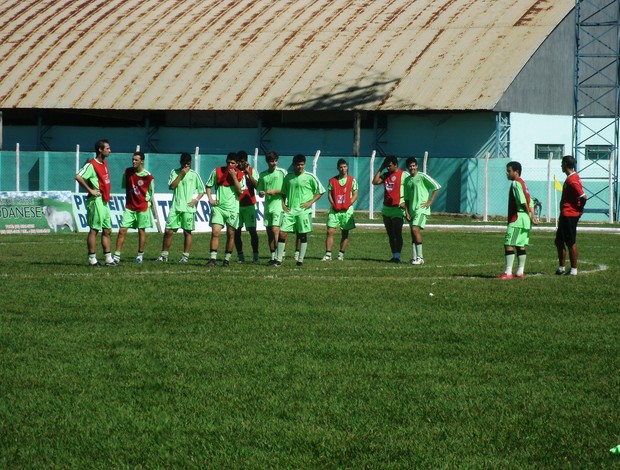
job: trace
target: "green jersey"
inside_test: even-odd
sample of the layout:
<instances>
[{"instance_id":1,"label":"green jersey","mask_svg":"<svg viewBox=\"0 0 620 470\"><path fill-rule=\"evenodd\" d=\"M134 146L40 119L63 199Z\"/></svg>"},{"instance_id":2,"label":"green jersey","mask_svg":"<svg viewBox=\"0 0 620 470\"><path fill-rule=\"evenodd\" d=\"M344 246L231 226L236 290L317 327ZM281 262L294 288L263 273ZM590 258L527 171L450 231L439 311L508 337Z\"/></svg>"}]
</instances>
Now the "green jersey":
<instances>
[{"instance_id":1,"label":"green jersey","mask_svg":"<svg viewBox=\"0 0 620 470\"><path fill-rule=\"evenodd\" d=\"M209 176L206 186L210 188L215 188L215 193L214 197L218 201L218 205L221 209L226 210L239 211L239 195L236 188L233 184L228 185L226 184L218 184L218 174L223 175L225 170L220 167L220 173L218 173L218 168L215 168ZM245 191L245 177L240 180L241 191Z\"/></svg>"},{"instance_id":2,"label":"green jersey","mask_svg":"<svg viewBox=\"0 0 620 470\"><path fill-rule=\"evenodd\" d=\"M281 190L283 185L284 179L287 175L286 171L280 168L276 168L271 173L268 169L260 173L257 187L257 191ZM282 197L280 193L273 195L265 194L265 211L270 212L277 212L282 210L281 202Z\"/></svg>"},{"instance_id":3,"label":"green jersey","mask_svg":"<svg viewBox=\"0 0 620 470\"><path fill-rule=\"evenodd\" d=\"M287 175L284 180L282 188L282 196L286 202L287 207L294 213L301 212L305 210L301 208L301 204L312 200L316 194L323 194L326 190L313 173L304 172L299 175L292 173ZM310 208L306 210L312 210Z\"/></svg>"},{"instance_id":4,"label":"green jersey","mask_svg":"<svg viewBox=\"0 0 620 470\"><path fill-rule=\"evenodd\" d=\"M171 211L196 213L196 206L192 207L188 205L196 196L204 191L204 185L201 178L197 172L193 170L190 170L181 180L173 191L172 203L170 210ZM169 187L178 176L181 171L180 167L179 169L172 169L168 183Z\"/></svg>"},{"instance_id":5,"label":"green jersey","mask_svg":"<svg viewBox=\"0 0 620 470\"><path fill-rule=\"evenodd\" d=\"M441 188L441 185L425 173L419 172L414 176L410 174L405 180L405 193L404 198L407 204L408 209L411 214L418 212L429 216L431 212L430 207L422 208L420 204L427 202L432 192Z\"/></svg>"}]
</instances>

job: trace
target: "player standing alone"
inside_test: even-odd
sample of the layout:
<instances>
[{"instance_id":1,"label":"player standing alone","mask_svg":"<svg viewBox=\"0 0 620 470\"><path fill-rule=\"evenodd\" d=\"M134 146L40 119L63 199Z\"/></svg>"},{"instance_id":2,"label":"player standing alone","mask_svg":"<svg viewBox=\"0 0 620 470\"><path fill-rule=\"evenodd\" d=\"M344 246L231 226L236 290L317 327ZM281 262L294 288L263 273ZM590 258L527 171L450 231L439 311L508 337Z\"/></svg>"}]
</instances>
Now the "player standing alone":
<instances>
[{"instance_id":1,"label":"player standing alone","mask_svg":"<svg viewBox=\"0 0 620 470\"><path fill-rule=\"evenodd\" d=\"M532 223L537 224L534 214L533 207L529 192L524 181L521 177L522 167L520 163L514 161L507 164L506 169L507 179L511 181L508 200L508 224L504 240L505 254L505 270L498 278L506 280L516 278L524 278L524 269L526 261L526 247L529 243L529 237ZM518 266L515 276L512 275L513 266L515 255L515 248L518 262Z\"/></svg>"}]
</instances>

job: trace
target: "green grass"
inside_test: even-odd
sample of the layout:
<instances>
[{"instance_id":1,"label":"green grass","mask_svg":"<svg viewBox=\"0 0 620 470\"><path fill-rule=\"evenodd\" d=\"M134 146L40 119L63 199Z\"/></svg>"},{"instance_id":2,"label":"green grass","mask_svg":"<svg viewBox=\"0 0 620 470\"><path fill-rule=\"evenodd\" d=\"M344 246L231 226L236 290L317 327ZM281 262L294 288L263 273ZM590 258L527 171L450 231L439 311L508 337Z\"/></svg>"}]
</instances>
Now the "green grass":
<instances>
[{"instance_id":1,"label":"green grass","mask_svg":"<svg viewBox=\"0 0 620 470\"><path fill-rule=\"evenodd\" d=\"M131 263L138 238L128 235L121 267L94 270L86 267L85 234L48 236L1 236L0 241L0 284L2 288L0 322L0 466L6 468L73 467L416 468L596 468L620 465L608 449L620 442L618 400L620 360L618 292L619 234L579 233L582 264L577 278L554 276L555 254L551 232L535 232L529 250L526 280L500 281L494 278L503 270L503 234L428 230L424 233L426 266L386 264L389 253L383 229L354 230L345 262L322 263L324 231L319 227L311 237L308 256L302 269L294 268L291 246L282 268L233 263L232 269L206 268L210 235L196 234L189 265L155 263L162 236L150 234L146 262L139 267ZM171 259L180 257L182 236L175 237ZM406 234L405 259L411 249Z\"/></svg>"}]
</instances>

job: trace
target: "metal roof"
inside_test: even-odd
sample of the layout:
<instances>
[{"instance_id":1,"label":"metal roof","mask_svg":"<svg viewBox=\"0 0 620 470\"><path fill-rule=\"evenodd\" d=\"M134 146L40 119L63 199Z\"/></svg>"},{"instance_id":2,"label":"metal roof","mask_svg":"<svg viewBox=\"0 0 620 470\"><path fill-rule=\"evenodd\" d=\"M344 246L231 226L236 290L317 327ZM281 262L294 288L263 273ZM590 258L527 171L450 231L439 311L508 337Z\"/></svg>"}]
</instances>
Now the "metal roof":
<instances>
[{"instance_id":1,"label":"metal roof","mask_svg":"<svg viewBox=\"0 0 620 470\"><path fill-rule=\"evenodd\" d=\"M574 6L574 0L203 0L6 0L0 3L0 108L30 108L162 110L491 110L533 53Z\"/></svg>"}]
</instances>

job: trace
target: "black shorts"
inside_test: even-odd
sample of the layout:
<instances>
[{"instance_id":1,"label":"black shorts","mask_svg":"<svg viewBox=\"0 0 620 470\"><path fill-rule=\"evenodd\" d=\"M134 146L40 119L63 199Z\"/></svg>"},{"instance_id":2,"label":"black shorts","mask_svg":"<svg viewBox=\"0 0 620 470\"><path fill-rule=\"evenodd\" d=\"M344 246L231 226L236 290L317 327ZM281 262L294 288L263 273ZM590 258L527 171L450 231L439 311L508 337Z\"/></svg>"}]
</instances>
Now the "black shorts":
<instances>
[{"instance_id":1,"label":"black shorts","mask_svg":"<svg viewBox=\"0 0 620 470\"><path fill-rule=\"evenodd\" d=\"M558 222L558 226L556 234L556 239L564 242L565 244L570 246L576 243L576 231L578 222L580 218L579 216L575 217L571 217L560 215Z\"/></svg>"}]
</instances>

